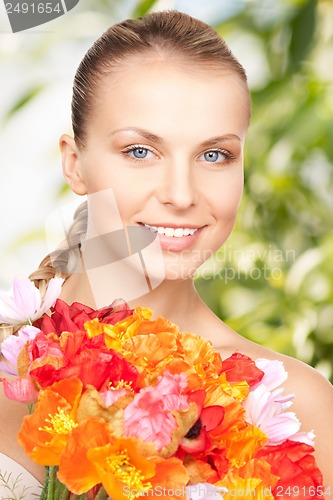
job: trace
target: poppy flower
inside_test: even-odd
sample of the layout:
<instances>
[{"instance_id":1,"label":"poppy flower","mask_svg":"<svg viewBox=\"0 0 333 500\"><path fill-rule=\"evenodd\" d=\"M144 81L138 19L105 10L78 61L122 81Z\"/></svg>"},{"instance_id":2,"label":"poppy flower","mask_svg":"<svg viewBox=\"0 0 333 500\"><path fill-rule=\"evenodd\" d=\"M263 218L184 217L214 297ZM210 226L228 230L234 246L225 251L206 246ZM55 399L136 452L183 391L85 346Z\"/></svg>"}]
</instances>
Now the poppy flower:
<instances>
[{"instance_id":1,"label":"poppy flower","mask_svg":"<svg viewBox=\"0 0 333 500\"><path fill-rule=\"evenodd\" d=\"M133 312L133 314L125 316L125 318L113 324L104 324L97 318L91 321L87 322L84 326L87 333L88 337L93 337L102 333L105 333L105 342L107 347L118 351L122 349L122 345L125 340L135 335L137 335L142 321L151 317L152 311L143 307L137 307Z\"/></svg>"},{"instance_id":2,"label":"poppy flower","mask_svg":"<svg viewBox=\"0 0 333 500\"><path fill-rule=\"evenodd\" d=\"M72 378L55 383L46 389L39 392L37 405L33 413L24 417L22 425L18 435L19 442L23 447L28 456L39 465L58 465L60 455L66 444L71 431L77 426L76 419L77 406L82 392L82 383L76 378Z\"/></svg>"},{"instance_id":3,"label":"poppy flower","mask_svg":"<svg viewBox=\"0 0 333 500\"><path fill-rule=\"evenodd\" d=\"M159 451L170 443L172 430L178 426L175 418L173 412L177 410L185 410L189 407L188 398L181 393L186 387L186 374L180 374L173 375L167 372L160 378L156 386L143 388L134 397L133 401L124 409L124 430L125 436L134 436L146 441L155 443Z\"/></svg>"},{"instance_id":4,"label":"poppy flower","mask_svg":"<svg viewBox=\"0 0 333 500\"><path fill-rule=\"evenodd\" d=\"M74 332L78 330L83 330L85 323L95 318L102 323L113 324L131 315L133 311L129 307L127 303L123 301L116 300L109 306L99 310L95 310L78 302L74 302L71 306L59 298L51 310L51 316L45 315L41 318L37 320L34 324L46 334L51 333L57 333L59 336L63 331Z\"/></svg>"},{"instance_id":5,"label":"poppy flower","mask_svg":"<svg viewBox=\"0 0 333 500\"><path fill-rule=\"evenodd\" d=\"M75 376L81 380L84 386L91 384L99 390L110 383L115 386L122 380L128 382L135 384L138 374L137 369L119 354L105 346L103 335L92 338L87 338L85 331L78 331L74 333L64 331L57 346L61 349L60 366L55 363L54 359L45 357L43 365L32 363L30 369L30 376L42 387L46 387L59 380ZM29 344L28 349L28 354L32 356L39 355L38 348L39 336L37 335L36 339ZM51 335L45 336L43 333L39 335L49 340Z\"/></svg>"},{"instance_id":6,"label":"poppy flower","mask_svg":"<svg viewBox=\"0 0 333 500\"><path fill-rule=\"evenodd\" d=\"M156 468L154 476L150 479L151 489L145 494L151 498L161 497L161 493L163 493L163 500L183 500L187 499L186 492L186 486L188 483L189 477L186 469L180 460L174 457L166 459L160 457L152 458L152 460Z\"/></svg>"},{"instance_id":7,"label":"poppy flower","mask_svg":"<svg viewBox=\"0 0 333 500\"><path fill-rule=\"evenodd\" d=\"M210 431L214 429L220 425L224 417L225 409L221 406L216 405L204 407L205 391L195 391L188 396L188 401L196 403L199 409L199 418L181 441L180 444L180 448L186 452L193 454L205 452L212 446L212 440L210 437Z\"/></svg>"},{"instance_id":8,"label":"poppy flower","mask_svg":"<svg viewBox=\"0 0 333 500\"><path fill-rule=\"evenodd\" d=\"M272 473L279 477L279 481L272 493L284 499L288 497L288 491L290 496L290 492L297 491L301 492L303 500L306 500L323 498L320 492L323 482L322 475L315 462L314 456L311 454L314 450L312 446L304 443L298 443L287 440L283 443L276 446L267 446L257 452L256 458L264 460L270 464Z\"/></svg>"},{"instance_id":9,"label":"poppy flower","mask_svg":"<svg viewBox=\"0 0 333 500\"><path fill-rule=\"evenodd\" d=\"M221 356L213 347L211 343L205 339L191 333L183 333L180 338L181 345L184 350L184 359L189 365L194 367L197 374L204 379L215 378L221 374L223 366Z\"/></svg>"},{"instance_id":10,"label":"poppy flower","mask_svg":"<svg viewBox=\"0 0 333 500\"><path fill-rule=\"evenodd\" d=\"M36 402L38 394L37 390L34 383L32 382L30 378L23 378L19 377L14 380L10 381L2 377L0 380L3 384L4 392L7 398L19 402L27 404L32 404Z\"/></svg>"},{"instance_id":11,"label":"poppy flower","mask_svg":"<svg viewBox=\"0 0 333 500\"><path fill-rule=\"evenodd\" d=\"M250 387L260 382L264 376L264 372L258 368L255 362L249 357L240 353L233 353L230 357L223 360L222 366L222 370L226 375L227 379L230 384L243 380L247 382Z\"/></svg>"},{"instance_id":12,"label":"poppy flower","mask_svg":"<svg viewBox=\"0 0 333 500\"><path fill-rule=\"evenodd\" d=\"M154 476L156 466L150 461L139 450L146 450L138 440L114 437L108 422L98 418L92 418L83 422L72 431L65 449L61 456L58 474L59 480L68 487L71 492L79 495L85 493L96 485L102 483L107 493L115 500L131 498L131 490L143 493L151 487L150 478ZM72 467L74 462L76 466Z\"/></svg>"}]
</instances>

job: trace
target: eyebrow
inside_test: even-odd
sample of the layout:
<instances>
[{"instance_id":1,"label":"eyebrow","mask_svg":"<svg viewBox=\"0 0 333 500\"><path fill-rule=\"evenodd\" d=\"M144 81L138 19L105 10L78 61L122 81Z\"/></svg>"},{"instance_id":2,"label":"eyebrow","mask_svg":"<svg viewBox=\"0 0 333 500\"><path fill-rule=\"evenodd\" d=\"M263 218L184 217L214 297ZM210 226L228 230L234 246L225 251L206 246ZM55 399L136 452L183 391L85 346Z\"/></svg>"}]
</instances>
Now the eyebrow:
<instances>
[{"instance_id":1,"label":"eyebrow","mask_svg":"<svg viewBox=\"0 0 333 500\"><path fill-rule=\"evenodd\" d=\"M133 132L150 141L154 141L155 143L162 144L165 142L162 138L144 129L139 128L135 127L130 127L128 128L118 129L111 132L110 135L111 136L121 132Z\"/></svg>"},{"instance_id":2,"label":"eyebrow","mask_svg":"<svg viewBox=\"0 0 333 500\"><path fill-rule=\"evenodd\" d=\"M163 138L144 129L139 128L135 127L130 127L128 128L119 129L112 131L109 135L111 136L121 132L133 132L148 140L148 141L152 141L158 144L164 144L165 142ZM201 148L213 146L219 143L230 140L236 140L242 142L239 136L235 134L230 133L221 136L217 136L204 141L200 145Z\"/></svg>"}]
</instances>

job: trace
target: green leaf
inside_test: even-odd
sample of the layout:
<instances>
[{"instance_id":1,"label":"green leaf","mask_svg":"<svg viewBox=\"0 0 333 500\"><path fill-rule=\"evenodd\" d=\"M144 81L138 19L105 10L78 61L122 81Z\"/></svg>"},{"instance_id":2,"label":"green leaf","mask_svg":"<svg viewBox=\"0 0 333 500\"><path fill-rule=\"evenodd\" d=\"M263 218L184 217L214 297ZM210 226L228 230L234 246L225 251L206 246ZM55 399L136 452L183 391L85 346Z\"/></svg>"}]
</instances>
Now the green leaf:
<instances>
[{"instance_id":1,"label":"green leaf","mask_svg":"<svg viewBox=\"0 0 333 500\"><path fill-rule=\"evenodd\" d=\"M132 17L135 18L143 16L148 13L155 3L157 3L156 0L141 0L137 5L134 10L132 14Z\"/></svg>"},{"instance_id":2,"label":"green leaf","mask_svg":"<svg viewBox=\"0 0 333 500\"><path fill-rule=\"evenodd\" d=\"M33 87L32 87L25 92L16 102L9 110L5 116L4 119L5 122L9 120L16 113L33 99L43 90L45 86L43 85L37 85Z\"/></svg>"},{"instance_id":3,"label":"green leaf","mask_svg":"<svg viewBox=\"0 0 333 500\"><path fill-rule=\"evenodd\" d=\"M293 19L290 25L291 29L290 54L289 68L293 73L297 70L306 57L312 45L316 26L316 10L317 0L308 0L305 4L299 11L298 15Z\"/></svg>"}]
</instances>

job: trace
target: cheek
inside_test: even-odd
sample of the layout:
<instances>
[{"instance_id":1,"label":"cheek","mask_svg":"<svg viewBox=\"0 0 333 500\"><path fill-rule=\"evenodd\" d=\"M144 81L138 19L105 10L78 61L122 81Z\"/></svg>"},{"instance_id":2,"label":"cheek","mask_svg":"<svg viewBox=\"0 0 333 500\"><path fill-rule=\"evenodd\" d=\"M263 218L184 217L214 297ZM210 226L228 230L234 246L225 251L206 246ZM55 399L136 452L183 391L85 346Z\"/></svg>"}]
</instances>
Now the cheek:
<instances>
[{"instance_id":1,"label":"cheek","mask_svg":"<svg viewBox=\"0 0 333 500\"><path fill-rule=\"evenodd\" d=\"M211 191L210 202L214 217L219 221L225 224L234 222L243 192L243 174L241 172L230 179L223 179L217 184L211 187Z\"/></svg>"}]
</instances>

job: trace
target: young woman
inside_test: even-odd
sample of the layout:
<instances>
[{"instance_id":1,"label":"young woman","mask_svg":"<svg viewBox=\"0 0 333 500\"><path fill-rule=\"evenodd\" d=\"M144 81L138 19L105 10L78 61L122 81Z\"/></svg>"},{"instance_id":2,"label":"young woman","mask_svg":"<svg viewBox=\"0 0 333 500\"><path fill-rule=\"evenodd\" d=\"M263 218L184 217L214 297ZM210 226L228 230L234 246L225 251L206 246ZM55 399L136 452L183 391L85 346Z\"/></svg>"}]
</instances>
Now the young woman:
<instances>
[{"instance_id":1,"label":"young woman","mask_svg":"<svg viewBox=\"0 0 333 500\"><path fill-rule=\"evenodd\" d=\"M164 11L136 20L127 20L108 29L86 54L75 75L72 111L74 138L64 134L60 140L64 176L73 191L80 196L87 195L89 201L78 210L65 247L45 259L31 278L37 286L43 286L52 276L62 274L65 278L61 298L69 303L76 301L98 308L120 296L132 306L142 305L178 324L181 331L189 331L209 339L224 359L236 351L255 358L282 359L289 374L285 389L296 396L293 408L307 431L313 430L316 436L316 460L323 473L325 485L333 487L332 451L333 433L333 388L319 373L301 362L271 351L244 339L215 316L198 296L192 278L194 271L226 241L233 227L243 188L243 152L250 114L250 101L245 72L218 34L209 26L182 13ZM0 451L20 464L42 481L43 471L29 461L15 442L22 418L22 409L5 399L1 401L3 420L1 430Z\"/></svg>"}]
</instances>

